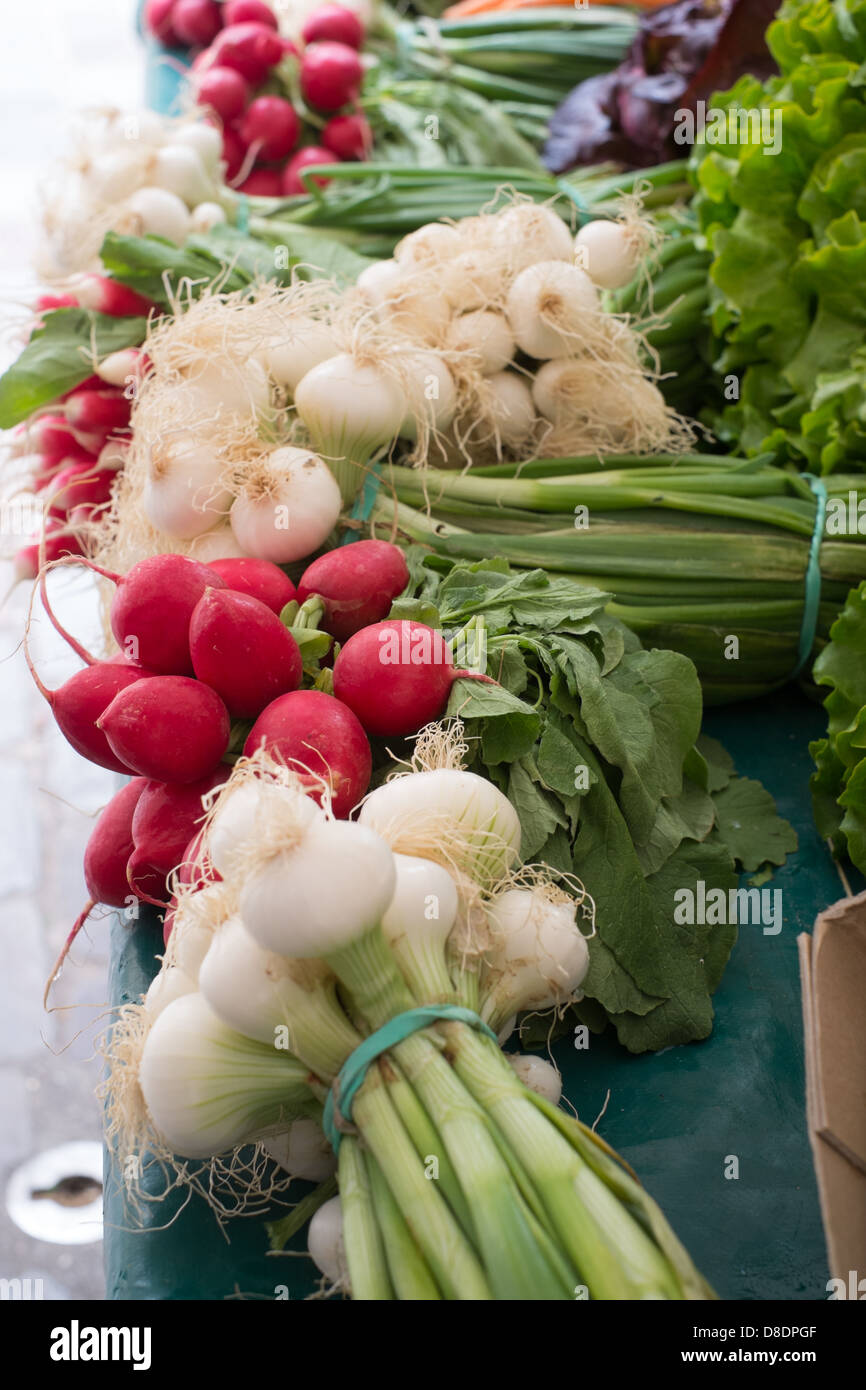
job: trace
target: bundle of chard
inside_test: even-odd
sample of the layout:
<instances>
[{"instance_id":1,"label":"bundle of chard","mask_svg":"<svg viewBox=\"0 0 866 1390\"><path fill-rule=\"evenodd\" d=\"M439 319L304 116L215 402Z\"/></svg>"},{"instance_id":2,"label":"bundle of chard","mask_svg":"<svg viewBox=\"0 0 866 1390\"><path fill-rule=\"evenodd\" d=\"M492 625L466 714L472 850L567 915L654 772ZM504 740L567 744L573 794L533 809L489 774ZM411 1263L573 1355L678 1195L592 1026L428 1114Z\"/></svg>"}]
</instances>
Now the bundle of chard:
<instances>
[{"instance_id":1,"label":"bundle of chard","mask_svg":"<svg viewBox=\"0 0 866 1390\"><path fill-rule=\"evenodd\" d=\"M304 1210L319 1206L309 1227L309 1251L330 1286L363 1300L523 1300L594 1299L705 1299L713 1296L651 1199L595 1133L558 1106L559 1078L544 1062L504 1056L497 1042L519 1010L565 1005L578 991L587 966L593 904L574 879L563 886L542 866L517 866L520 827L512 804L487 780L456 768L423 766L424 758L368 795L355 822L336 819L323 788L311 796L310 774L291 771L272 744L240 762L212 802L187 883L178 886L167 956L143 1003L126 1006L107 1040L109 1135L125 1172L133 1155L218 1196L217 1172L238 1168L242 1146L261 1140L297 1176L324 1180ZM329 1177L328 1146L335 1149L339 1197ZM443 739L434 725L424 732L427 751ZM279 1247L288 1229L277 1222L272 1237Z\"/></svg>"}]
</instances>

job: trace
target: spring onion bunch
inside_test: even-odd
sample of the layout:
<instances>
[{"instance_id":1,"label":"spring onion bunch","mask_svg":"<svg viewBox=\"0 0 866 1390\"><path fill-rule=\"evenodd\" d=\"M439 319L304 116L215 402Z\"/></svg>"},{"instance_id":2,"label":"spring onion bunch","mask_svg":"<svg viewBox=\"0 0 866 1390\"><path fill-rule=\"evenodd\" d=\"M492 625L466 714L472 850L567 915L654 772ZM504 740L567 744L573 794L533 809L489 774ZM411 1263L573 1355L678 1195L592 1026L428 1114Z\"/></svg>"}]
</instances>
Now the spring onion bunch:
<instances>
[{"instance_id":1,"label":"spring onion bunch","mask_svg":"<svg viewBox=\"0 0 866 1390\"><path fill-rule=\"evenodd\" d=\"M608 610L628 625L647 646L669 647L687 654L699 670L708 704L755 697L785 682L797 666L817 502L806 480L774 465L767 455L747 459L689 453L678 457L608 455L481 466L464 473L392 466L376 505L376 519L452 558L480 560L498 555L517 567L540 568L603 587L615 597ZM821 648L851 585L866 579L866 545L856 526L863 478L833 475L829 483L825 528L818 552L821 584L816 639ZM737 637L737 659L731 658L730 636Z\"/></svg>"},{"instance_id":2,"label":"spring onion bunch","mask_svg":"<svg viewBox=\"0 0 866 1390\"><path fill-rule=\"evenodd\" d=\"M566 10L554 7L433 22L425 19L395 24L392 35L397 69L411 75L423 75L496 103L531 138L544 141L550 116L575 83L612 70L624 59L637 31L637 19L630 13L614 7Z\"/></svg>"},{"instance_id":3,"label":"spring onion bunch","mask_svg":"<svg viewBox=\"0 0 866 1390\"><path fill-rule=\"evenodd\" d=\"M208 813L200 868L223 879L205 888L183 889L158 988L114 1025L109 1051L108 1112L114 1144L125 1157L135 1145L186 1171L191 1160L213 1163L260 1139L295 1173L320 1177L329 1170L321 1132L324 1103L344 1064L366 1036L417 1006L461 1006L471 1010L394 1039L370 1064L348 1116L337 1109L339 1198L327 1176L304 1214L319 1205L309 1235L310 1253L328 1280L362 1300L566 1300L582 1288L591 1299L705 1299L713 1296L650 1199L597 1135L556 1105L556 1077L506 1058L495 1040L520 1010L560 1007L574 998L587 968L593 905L574 878L557 884L546 870L516 865L520 828L510 802L492 783L455 765L454 745L435 726L425 732L425 757L369 794L356 821L338 821L306 796L290 773L262 755L240 762ZM199 964L183 943L189 919L183 897L213 891L210 941Z\"/></svg>"}]
</instances>

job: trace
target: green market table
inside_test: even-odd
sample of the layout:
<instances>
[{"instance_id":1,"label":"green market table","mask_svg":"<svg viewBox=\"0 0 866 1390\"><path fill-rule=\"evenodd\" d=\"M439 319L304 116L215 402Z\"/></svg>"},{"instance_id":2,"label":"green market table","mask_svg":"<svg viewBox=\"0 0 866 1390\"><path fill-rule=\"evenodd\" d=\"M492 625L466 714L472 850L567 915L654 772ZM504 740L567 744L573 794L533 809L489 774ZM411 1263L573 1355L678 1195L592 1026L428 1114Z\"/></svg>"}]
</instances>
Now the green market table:
<instances>
[{"instance_id":1,"label":"green market table","mask_svg":"<svg viewBox=\"0 0 866 1390\"><path fill-rule=\"evenodd\" d=\"M784 923L779 935L764 935L761 927L743 927L716 1000L716 1024L710 1040L633 1058L605 1033L580 1051L567 1036L553 1047L567 1096L590 1124L608 1102L598 1131L630 1162L723 1300L824 1300L829 1277L805 1120L803 1049L796 936L811 927L818 912L842 894L838 874L811 821L808 742L822 732L822 711L792 691L768 700L708 712L704 728L727 745L741 773L762 779L798 832L801 847L771 881L783 893ZM201 1199L190 1200L171 1225L165 1224L183 1203L179 1194L149 1206L141 1229L107 1169L105 1227L106 1294L109 1299L220 1300L232 1297L301 1299L315 1290L317 1273L305 1255L269 1256L263 1222L255 1217L234 1220L223 1235ZM116 922L112 945L112 1001L117 1003L138 997L150 981L163 940L155 913L130 930ZM301 1252L306 1246L300 1233L289 1248ZM302 1197L310 1188L299 1182L291 1191Z\"/></svg>"}]
</instances>

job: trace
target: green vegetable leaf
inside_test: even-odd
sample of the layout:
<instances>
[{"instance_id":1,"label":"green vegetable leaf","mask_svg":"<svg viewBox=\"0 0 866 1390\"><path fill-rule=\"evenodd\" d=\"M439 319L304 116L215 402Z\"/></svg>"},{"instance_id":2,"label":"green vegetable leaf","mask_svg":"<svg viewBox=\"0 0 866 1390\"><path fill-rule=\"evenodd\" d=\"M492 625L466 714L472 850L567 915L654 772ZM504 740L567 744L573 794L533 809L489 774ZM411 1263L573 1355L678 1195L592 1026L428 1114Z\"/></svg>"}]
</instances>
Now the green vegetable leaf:
<instances>
[{"instance_id":1,"label":"green vegetable leaf","mask_svg":"<svg viewBox=\"0 0 866 1390\"><path fill-rule=\"evenodd\" d=\"M490 765L513 762L527 754L534 745L541 727L541 716L523 701L499 685L459 677L453 684L445 716L458 717L466 721L469 736L480 736L483 761Z\"/></svg>"},{"instance_id":2,"label":"green vegetable leaf","mask_svg":"<svg viewBox=\"0 0 866 1390\"><path fill-rule=\"evenodd\" d=\"M787 821L777 815L774 799L760 783L748 778L736 778L716 794L715 801L718 820L718 831L733 859L747 871L757 870L767 862L777 865L783 864L787 855L797 849L798 841L796 833Z\"/></svg>"},{"instance_id":3,"label":"green vegetable leaf","mask_svg":"<svg viewBox=\"0 0 866 1390\"><path fill-rule=\"evenodd\" d=\"M18 358L0 379L0 429L11 428L25 420L34 412L77 386L93 373L93 353L98 361L124 348L142 344L146 333L146 320L142 318L116 318L77 308L62 308L45 313L42 327L36 330Z\"/></svg>"},{"instance_id":4,"label":"green vegetable leaf","mask_svg":"<svg viewBox=\"0 0 866 1390\"><path fill-rule=\"evenodd\" d=\"M537 769L530 759L522 758L511 763L508 774L508 796L518 815L521 827L521 857L526 861L532 860L558 826L567 826L567 820L559 803L543 789Z\"/></svg>"}]
</instances>

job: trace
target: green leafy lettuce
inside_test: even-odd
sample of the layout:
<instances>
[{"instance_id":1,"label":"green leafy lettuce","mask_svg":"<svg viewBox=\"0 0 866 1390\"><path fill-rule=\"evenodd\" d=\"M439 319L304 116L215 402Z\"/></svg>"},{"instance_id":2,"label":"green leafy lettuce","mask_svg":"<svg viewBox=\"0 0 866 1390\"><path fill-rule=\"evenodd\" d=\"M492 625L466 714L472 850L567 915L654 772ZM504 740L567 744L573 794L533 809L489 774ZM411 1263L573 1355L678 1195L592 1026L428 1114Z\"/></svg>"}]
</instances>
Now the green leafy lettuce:
<instances>
[{"instance_id":1,"label":"green leafy lettuce","mask_svg":"<svg viewBox=\"0 0 866 1390\"><path fill-rule=\"evenodd\" d=\"M643 650L637 638L604 611L609 595L539 571L512 572L503 560L456 564L414 548L408 552L412 583L391 614L438 622L454 644L464 636L498 686L458 678L446 713L464 720L472 767L490 777L513 802L522 824L522 857L577 876L595 900L597 932L590 943L590 967L576 1016L594 1030L611 1023L625 1047L636 1053L707 1037L713 1024L712 995L719 982L736 935L735 925L678 925L674 912L677 892L737 888L739 868L762 869L783 863L797 839L759 783L737 777L730 759L716 742L701 737L702 699L695 667L675 651Z\"/></svg>"},{"instance_id":2,"label":"green leafy lettuce","mask_svg":"<svg viewBox=\"0 0 866 1390\"><path fill-rule=\"evenodd\" d=\"M813 680L831 689L824 702L828 720L828 737L812 743L809 747L817 767L812 779L813 808L819 833L830 842L838 856L846 854L862 872L866 872L866 581L851 592L845 607L830 630L830 641L814 665Z\"/></svg>"},{"instance_id":3,"label":"green leafy lettuce","mask_svg":"<svg viewBox=\"0 0 866 1390\"><path fill-rule=\"evenodd\" d=\"M866 468L866 5L866 0L786 0L767 37L781 74L763 84L748 76L709 104L725 111L765 109L780 131L780 149L771 155L756 141L699 144L692 161L698 226L713 254L711 308L719 374L740 377L740 395L711 417L718 436L752 452L770 449L802 466L825 473Z\"/></svg>"}]
</instances>

